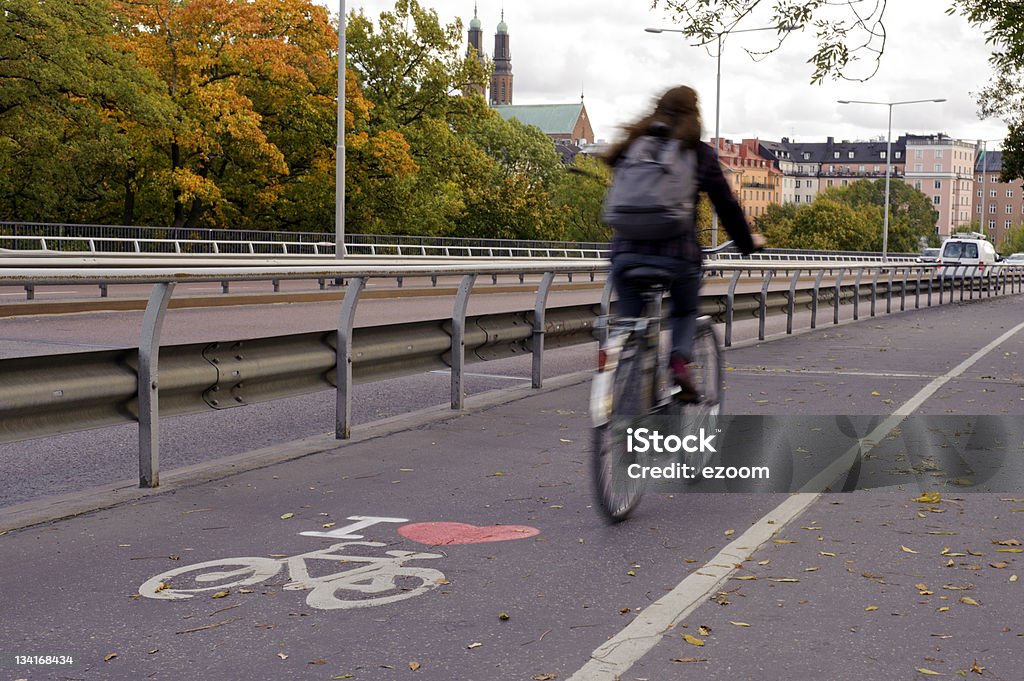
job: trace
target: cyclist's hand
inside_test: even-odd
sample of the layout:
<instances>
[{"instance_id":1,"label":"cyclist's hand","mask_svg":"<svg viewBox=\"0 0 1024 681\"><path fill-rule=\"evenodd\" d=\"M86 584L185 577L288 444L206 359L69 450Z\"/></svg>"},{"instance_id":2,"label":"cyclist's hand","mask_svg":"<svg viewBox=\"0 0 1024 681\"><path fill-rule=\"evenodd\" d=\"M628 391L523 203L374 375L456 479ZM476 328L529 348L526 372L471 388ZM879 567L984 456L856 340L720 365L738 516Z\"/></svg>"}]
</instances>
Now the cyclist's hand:
<instances>
[{"instance_id":1,"label":"cyclist's hand","mask_svg":"<svg viewBox=\"0 0 1024 681\"><path fill-rule=\"evenodd\" d=\"M767 240L765 236L759 233L752 233L751 235L753 246L753 251L759 251L763 250L766 246Z\"/></svg>"}]
</instances>

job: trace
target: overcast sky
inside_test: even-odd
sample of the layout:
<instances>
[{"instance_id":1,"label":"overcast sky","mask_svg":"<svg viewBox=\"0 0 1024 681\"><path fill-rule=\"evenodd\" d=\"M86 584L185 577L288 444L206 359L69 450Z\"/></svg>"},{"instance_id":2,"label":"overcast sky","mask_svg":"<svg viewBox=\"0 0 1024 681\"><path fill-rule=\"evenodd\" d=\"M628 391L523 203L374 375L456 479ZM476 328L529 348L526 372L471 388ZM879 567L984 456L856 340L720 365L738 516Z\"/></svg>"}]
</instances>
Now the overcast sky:
<instances>
[{"instance_id":1,"label":"overcast sky","mask_svg":"<svg viewBox=\"0 0 1024 681\"><path fill-rule=\"evenodd\" d=\"M773 32L756 32L728 37L722 58L721 129L723 138L758 137L777 141L784 136L803 142L823 141L829 134L837 139L868 139L886 136L888 106L838 105L837 99L892 101L945 97L946 102L897 106L893 108L893 134L942 132L966 140L990 139L989 148L999 147L1007 127L999 120L979 120L974 93L986 84L990 72L983 34L959 16L946 16L947 0L889 0L884 17L888 38L878 74L864 83L827 80L823 85L809 85L813 67L805 62L814 50L813 32L792 33L779 51L755 63L743 49L762 50L774 45ZM706 139L715 131L715 58L702 47L692 47L681 34L650 34L644 28L674 26L662 9L651 10L650 0L477 0L486 53L490 56L503 4L509 32L514 80L514 104L566 103L578 101L581 90L597 139L616 139L620 126L645 113L654 97L675 84L691 84L701 96ZM421 0L421 5L435 9L444 23L461 17L465 29L473 15L473 0ZM362 7L370 17L393 8L393 0L346 0L349 11ZM747 17L739 28L759 28L758 17ZM335 14L340 5L325 3Z\"/></svg>"}]
</instances>

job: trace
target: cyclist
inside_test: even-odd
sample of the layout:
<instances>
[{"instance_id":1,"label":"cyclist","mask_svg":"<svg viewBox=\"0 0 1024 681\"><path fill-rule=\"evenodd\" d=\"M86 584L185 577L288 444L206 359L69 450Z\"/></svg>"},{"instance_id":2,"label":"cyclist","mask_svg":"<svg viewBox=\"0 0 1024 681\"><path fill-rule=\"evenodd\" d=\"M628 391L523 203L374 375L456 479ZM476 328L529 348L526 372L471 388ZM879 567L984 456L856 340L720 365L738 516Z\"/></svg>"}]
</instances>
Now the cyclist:
<instances>
[{"instance_id":1,"label":"cyclist","mask_svg":"<svg viewBox=\"0 0 1024 681\"><path fill-rule=\"evenodd\" d=\"M700 397L689 375L688 366L692 354L701 280L701 249L694 229L682 236L655 240L629 240L616 233L611 242L612 278L618 297L619 316L639 317L643 310L643 299L639 293L622 284L622 272L637 266L653 266L670 271L676 275L669 289L672 299L671 325L672 339L670 366L674 381L681 388L677 398L686 402L696 402ZM695 149L697 159L697 191L706 193L725 228L739 250L746 255L763 248L766 242L761 234L752 233L739 204L729 187L713 149L701 141L702 124L696 91L686 86L677 86L662 94L651 113L625 128L625 138L613 145L603 159L614 168L633 142L643 135L664 136L680 140L680 150Z\"/></svg>"}]
</instances>

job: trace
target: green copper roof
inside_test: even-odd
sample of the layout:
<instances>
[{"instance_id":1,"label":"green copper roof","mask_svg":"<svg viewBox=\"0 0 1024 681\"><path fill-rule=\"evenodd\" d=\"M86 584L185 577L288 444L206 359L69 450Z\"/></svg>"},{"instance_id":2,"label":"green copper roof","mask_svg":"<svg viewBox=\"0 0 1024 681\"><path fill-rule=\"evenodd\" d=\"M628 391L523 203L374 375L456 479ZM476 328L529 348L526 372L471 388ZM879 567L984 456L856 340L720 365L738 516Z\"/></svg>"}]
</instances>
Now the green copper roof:
<instances>
[{"instance_id":1,"label":"green copper roof","mask_svg":"<svg viewBox=\"0 0 1024 681\"><path fill-rule=\"evenodd\" d=\"M583 102L568 104L528 105L499 105L491 107L506 120L517 119L523 124L536 126L546 134L571 134L583 108Z\"/></svg>"}]
</instances>

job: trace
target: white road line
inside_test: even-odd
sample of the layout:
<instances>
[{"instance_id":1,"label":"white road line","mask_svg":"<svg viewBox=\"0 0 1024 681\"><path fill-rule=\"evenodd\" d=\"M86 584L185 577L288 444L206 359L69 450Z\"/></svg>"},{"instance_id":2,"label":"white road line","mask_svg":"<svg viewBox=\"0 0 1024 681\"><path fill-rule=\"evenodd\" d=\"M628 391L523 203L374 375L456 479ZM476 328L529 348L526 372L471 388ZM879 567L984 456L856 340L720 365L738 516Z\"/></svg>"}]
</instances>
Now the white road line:
<instances>
[{"instance_id":1,"label":"white road line","mask_svg":"<svg viewBox=\"0 0 1024 681\"><path fill-rule=\"evenodd\" d=\"M464 372L463 376L501 379L520 381L530 381L531 379L527 377L518 377L514 376ZM428 373L450 375L450 370L433 370Z\"/></svg>"},{"instance_id":2,"label":"white road line","mask_svg":"<svg viewBox=\"0 0 1024 681\"><path fill-rule=\"evenodd\" d=\"M908 373L896 372L878 372L830 370L784 369L763 369L743 367L735 367L729 370L730 373L743 373L759 375L770 374L801 374L854 376L884 378L925 378L930 379L937 378L935 374Z\"/></svg>"},{"instance_id":3,"label":"white road line","mask_svg":"<svg viewBox=\"0 0 1024 681\"><path fill-rule=\"evenodd\" d=\"M656 646L662 639L665 632L703 604L737 570L734 566L742 563L763 544L809 508L823 490L848 471L865 445L878 442L949 381L961 375L984 356L1024 328L1022 322L997 338L945 374L936 378L896 410L858 444L804 486L800 492L792 495L756 523L742 535L724 548L707 564L686 577L671 591L653 603L616 635L591 653L591 660L570 677L567 681L619 681L632 665Z\"/></svg>"}]
</instances>

